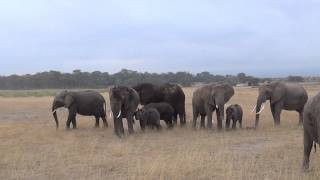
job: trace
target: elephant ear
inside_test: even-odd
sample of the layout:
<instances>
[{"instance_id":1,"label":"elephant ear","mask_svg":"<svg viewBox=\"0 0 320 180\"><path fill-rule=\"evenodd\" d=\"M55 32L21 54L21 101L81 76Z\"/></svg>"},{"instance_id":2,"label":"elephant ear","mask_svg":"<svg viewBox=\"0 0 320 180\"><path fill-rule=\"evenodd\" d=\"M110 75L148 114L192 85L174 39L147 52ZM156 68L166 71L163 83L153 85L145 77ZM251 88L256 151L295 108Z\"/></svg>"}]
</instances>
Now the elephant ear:
<instances>
[{"instance_id":1,"label":"elephant ear","mask_svg":"<svg viewBox=\"0 0 320 180\"><path fill-rule=\"evenodd\" d=\"M273 104L277 102L282 99L282 98L285 94L285 88L281 86L278 86L274 87L272 92L271 97L270 103Z\"/></svg>"},{"instance_id":2,"label":"elephant ear","mask_svg":"<svg viewBox=\"0 0 320 180\"><path fill-rule=\"evenodd\" d=\"M64 99L65 103L65 107L68 108L74 103L74 98L71 94L67 94L65 97L65 101Z\"/></svg>"}]
</instances>

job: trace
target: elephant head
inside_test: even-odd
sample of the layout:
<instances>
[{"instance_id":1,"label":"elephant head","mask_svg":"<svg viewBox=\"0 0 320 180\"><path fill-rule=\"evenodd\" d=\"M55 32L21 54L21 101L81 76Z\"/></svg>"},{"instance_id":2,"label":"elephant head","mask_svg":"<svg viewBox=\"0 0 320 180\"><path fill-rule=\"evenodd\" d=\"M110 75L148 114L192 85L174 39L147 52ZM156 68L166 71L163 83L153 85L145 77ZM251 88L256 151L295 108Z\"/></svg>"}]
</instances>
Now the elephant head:
<instances>
[{"instance_id":1,"label":"elephant head","mask_svg":"<svg viewBox=\"0 0 320 180\"><path fill-rule=\"evenodd\" d=\"M234 95L234 91L233 87L227 84L220 84L222 85L217 85L214 87L213 88L211 92L211 98L209 101L210 104L214 106L217 111L219 115L221 120L225 119L224 118L224 107L225 103L229 101L232 96Z\"/></svg>"},{"instance_id":2,"label":"elephant head","mask_svg":"<svg viewBox=\"0 0 320 180\"><path fill-rule=\"evenodd\" d=\"M122 118L127 118L128 130L131 135L134 132L133 127L134 120L133 117L139 103L139 96L137 92L132 88L127 87L123 86L118 86L110 89L109 94L110 104L114 119L114 126L115 132L120 138L124 133Z\"/></svg>"},{"instance_id":3,"label":"elephant head","mask_svg":"<svg viewBox=\"0 0 320 180\"><path fill-rule=\"evenodd\" d=\"M255 127L257 127L258 126L260 113L263 111L264 107L264 103L268 100L270 101L270 104L273 104L277 102L282 99L282 98L285 94L285 87L284 87L279 83L270 83L272 84L261 85L259 88L259 93L256 104L252 112L256 111L256 118Z\"/></svg>"},{"instance_id":4,"label":"elephant head","mask_svg":"<svg viewBox=\"0 0 320 180\"><path fill-rule=\"evenodd\" d=\"M56 95L53 101L52 108L53 117L54 117L56 124L56 128L60 127L59 126L59 124L56 110L59 108L63 107L68 108L74 103L74 97L72 93L73 92L63 91L61 92L57 95Z\"/></svg>"}]
</instances>

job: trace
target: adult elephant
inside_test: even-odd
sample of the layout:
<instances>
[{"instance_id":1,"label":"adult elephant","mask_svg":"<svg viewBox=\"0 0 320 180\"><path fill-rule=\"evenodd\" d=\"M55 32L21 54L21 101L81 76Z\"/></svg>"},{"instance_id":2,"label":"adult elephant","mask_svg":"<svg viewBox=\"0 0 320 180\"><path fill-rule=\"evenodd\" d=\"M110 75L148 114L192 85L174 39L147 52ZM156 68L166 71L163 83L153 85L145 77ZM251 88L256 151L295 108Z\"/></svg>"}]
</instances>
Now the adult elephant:
<instances>
[{"instance_id":1,"label":"adult elephant","mask_svg":"<svg viewBox=\"0 0 320 180\"><path fill-rule=\"evenodd\" d=\"M182 89L179 85L170 83L166 83L161 85L157 85L149 83L141 83L133 87L138 93L140 98L140 102L143 106L144 105L151 103L167 102L168 103L174 108L174 116L173 120L176 125L177 123L177 117L179 114L180 124L182 126L186 124L185 101L185 95Z\"/></svg>"},{"instance_id":2,"label":"adult elephant","mask_svg":"<svg viewBox=\"0 0 320 180\"><path fill-rule=\"evenodd\" d=\"M299 113L299 124L302 124L303 118L303 112L304 106L308 99L308 96L306 91L301 85L297 84L288 84L280 82L273 82L271 83L259 86L259 93L256 105L253 111L256 110L256 115L255 128L257 128L259 123L259 114L263 111L264 107L264 103L268 100L270 101L270 106L274 121L275 126L280 125L280 117L282 109L291 111L294 110Z\"/></svg>"},{"instance_id":3,"label":"adult elephant","mask_svg":"<svg viewBox=\"0 0 320 180\"><path fill-rule=\"evenodd\" d=\"M201 116L201 127L204 128L205 126L205 118L207 115L207 128L212 129L212 115L213 111L216 111L217 119L217 123L218 129L222 129L222 121L224 118L224 107L225 103L227 103L234 94L234 90L233 87L227 84L209 84L211 85L206 85L202 87L201 87L194 91L192 100L193 114L193 125L194 129L196 126L196 122L199 115Z\"/></svg>"},{"instance_id":4,"label":"adult elephant","mask_svg":"<svg viewBox=\"0 0 320 180\"><path fill-rule=\"evenodd\" d=\"M68 119L66 123L66 128L69 129L70 127L70 123L72 123L74 130L76 127L76 114L87 116L95 116L96 122L94 127L99 127L99 119L102 118L105 127L109 126L106 119L106 105L105 100L103 96L97 92L89 90L87 91L70 91L64 90L55 96L52 106L52 111L56 124L56 128L58 128L59 124L56 110L61 107L68 108L69 112Z\"/></svg>"},{"instance_id":5,"label":"adult elephant","mask_svg":"<svg viewBox=\"0 0 320 180\"><path fill-rule=\"evenodd\" d=\"M114 128L116 135L120 137L124 135L124 130L122 118L126 118L127 119L128 129L129 134L135 133L134 132L133 125L134 121L133 117L139 103L139 96L137 92L132 88L127 87L123 86L117 86L112 88L111 88L109 92L110 104L113 115L114 121Z\"/></svg>"},{"instance_id":6,"label":"adult elephant","mask_svg":"<svg viewBox=\"0 0 320 180\"><path fill-rule=\"evenodd\" d=\"M318 94L307 102L304 108L303 118L304 140L304 154L303 165L303 169L306 170L309 168L309 160L310 154L313 144L316 146L316 143L320 144L320 93L318 93Z\"/></svg>"}]
</instances>

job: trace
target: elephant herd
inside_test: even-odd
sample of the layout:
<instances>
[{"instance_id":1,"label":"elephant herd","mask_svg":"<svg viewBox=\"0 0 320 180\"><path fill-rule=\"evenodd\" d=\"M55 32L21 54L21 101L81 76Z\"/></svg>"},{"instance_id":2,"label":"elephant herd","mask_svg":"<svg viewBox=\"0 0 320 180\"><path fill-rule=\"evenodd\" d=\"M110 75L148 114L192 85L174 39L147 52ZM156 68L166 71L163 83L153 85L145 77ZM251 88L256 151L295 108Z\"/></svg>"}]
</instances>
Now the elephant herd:
<instances>
[{"instance_id":1,"label":"elephant herd","mask_svg":"<svg viewBox=\"0 0 320 180\"><path fill-rule=\"evenodd\" d=\"M109 94L110 106L114 122L114 131L117 136L121 137L124 135L123 118L127 118L128 132L130 134L134 133L133 125L137 119L140 123L141 131L147 127L161 129L160 120L163 120L166 124L167 128L171 129L178 124L179 117L181 127L186 126L185 95L181 87L177 84L167 83L161 85L157 85L149 83L142 83L132 87L120 86L116 86L110 89ZM259 115L263 111L265 102L270 100L270 107L274 121L275 126L280 125L280 116L282 110L297 111L299 114L299 124L303 124L304 130L304 150L303 169L309 169L309 158L312 147L320 143L320 93L314 97L308 100L308 96L306 91L300 84L288 84L281 82L273 82L259 86L259 94L257 100L256 105L252 111L256 113L255 128L258 128L259 120ZM58 129L59 123L56 110L61 107L69 109L69 113L65 128L69 129L72 123L72 128L76 128L76 115L95 116L95 127L99 127L99 120L101 118L105 127L108 126L106 115L106 102L103 96L97 92L93 91L68 91L64 90L54 97L52 108L52 113ZM227 84L209 84L196 89L193 93L192 101L193 117L192 127L197 128L197 120L200 115L200 127L211 129L213 128L212 118L213 112L216 112L217 128L221 131L224 118L225 105L231 99L235 92L232 86ZM226 112L226 122L225 126L228 130L232 119L232 128L235 129L237 121L242 129L242 121L243 111L240 105L234 104L227 107ZM144 107L138 109L139 104ZM207 122L205 126L205 119Z\"/></svg>"}]
</instances>

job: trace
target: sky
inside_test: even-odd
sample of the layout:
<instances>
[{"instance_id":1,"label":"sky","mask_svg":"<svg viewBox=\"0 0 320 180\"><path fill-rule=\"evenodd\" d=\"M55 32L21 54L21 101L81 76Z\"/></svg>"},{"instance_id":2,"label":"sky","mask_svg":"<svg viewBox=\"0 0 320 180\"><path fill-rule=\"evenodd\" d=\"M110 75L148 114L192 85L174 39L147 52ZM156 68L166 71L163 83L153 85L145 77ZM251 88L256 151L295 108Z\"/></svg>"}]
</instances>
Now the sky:
<instances>
[{"instance_id":1,"label":"sky","mask_svg":"<svg viewBox=\"0 0 320 180\"><path fill-rule=\"evenodd\" d=\"M144 72L171 72L183 71L194 73L206 71L215 74L236 74L240 72L261 77L277 77L291 75L316 76L320 75L320 0L199 0L195 1L181 0L57 0L2 0L0 4L0 75L21 74L33 73L54 70L65 72L72 72L75 68L84 71L106 71L112 73L117 72L124 68Z\"/></svg>"}]
</instances>

